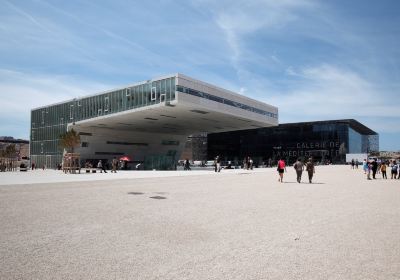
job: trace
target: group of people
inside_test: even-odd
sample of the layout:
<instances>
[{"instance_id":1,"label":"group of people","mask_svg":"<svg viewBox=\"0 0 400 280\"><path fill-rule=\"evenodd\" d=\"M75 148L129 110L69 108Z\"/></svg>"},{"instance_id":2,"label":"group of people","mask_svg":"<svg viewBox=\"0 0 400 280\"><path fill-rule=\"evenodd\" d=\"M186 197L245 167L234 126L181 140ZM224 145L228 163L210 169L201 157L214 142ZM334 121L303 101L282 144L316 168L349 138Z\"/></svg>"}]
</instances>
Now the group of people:
<instances>
[{"instance_id":1,"label":"group of people","mask_svg":"<svg viewBox=\"0 0 400 280\"><path fill-rule=\"evenodd\" d=\"M100 173L107 173L107 164L109 168L109 166L107 163L103 163L103 161L101 160L99 160L96 166ZM115 156L111 162L111 173L117 173L117 169L119 169L119 161L118 161ZM88 169L89 169L93 168L93 164L89 161L88 160L85 164L85 168Z\"/></svg>"},{"instance_id":2,"label":"group of people","mask_svg":"<svg viewBox=\"0 0 400 280\"><path fill-rule=\"evenodd\" d=\"M11 161L3 160L5 161L0 161L0 172L13 171L15 171L17 169L13 161L9 160Z\"/></svg>"},{"instance_id":3,"label":"group of people","mask_svg":"<svg viewBox=\"0 0 400 280\"><path fill-rule=\"evenodd\" d=\"M353 169L357 168L355 169L358 169L359 162L356 158L356 160L352 159L351 164L351 168Z\"/></svg>"},{"instance_id":4,"label":"group of people","mask_svg":"<svg viewBox=\"0 0 400 280\"><path fill-rule=\"evenodd\" d=\"M400 163L398 163L394 160L386 161L382 161L374 159L368 161L364 158L363 165L364 174L367 174L367 179L369 180L376 179L376 174L382 173L382 179L387 179L387 170L390 169L391 175L391 179L400 179ZM372 179L371 176L371 172L372 174Z\"/></svg>"},{"instance_id":5,"label":"group of people","mask_svg":"<svg viewBox=\"0 0 400 280\"><path fill-rule=\"evenodd\" d=\"M312 159L313 158L309 158L307 162L304 164L299 157L296 162L295 162L293 166L296 172L297 178L297 183L301 183L302 174L304 170L306 170L308 174L309 183L312 183L312 181L315 171L315 165ZM286 170L286 164L284 160L281 158L278 162L277 170L279 175L279 177L278 181L282 183L283 181L283 177L284 173Z\"/></svg>"},{"instance_id":6,"label":"group of people","mask_svg":"<svg viewBox=\"0 0 400 280\"><path fill-rule=\"evenodd\" d=\"M250 170L248 169L253 170L253 159L252 161L251 157L248 156L244 158L243 163L243 168L248 170Z\"/></svg>"}]
</instances>

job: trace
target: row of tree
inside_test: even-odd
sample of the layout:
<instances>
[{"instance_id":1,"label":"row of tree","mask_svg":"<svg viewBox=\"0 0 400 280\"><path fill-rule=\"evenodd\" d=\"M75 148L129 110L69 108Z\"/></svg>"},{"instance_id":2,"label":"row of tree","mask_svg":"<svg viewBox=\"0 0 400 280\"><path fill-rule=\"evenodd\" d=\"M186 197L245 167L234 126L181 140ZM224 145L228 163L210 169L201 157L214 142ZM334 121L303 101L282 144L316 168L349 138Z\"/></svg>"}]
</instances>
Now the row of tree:
<instances>
[{"instance_id":1,"label":"row of tree","mask_svg":"<svg viewBox=\"0 0 400 280\"><path fill-rule=\"evenodd\" d=\"M75 148L80 145L80 135L73 129L72 129L61 135L60 136L60 148L65 149L69 152L74 153ZM15 158L17 155L16 145L14 144L8 144L5 149L0 150L0 157L7 158Z\"/></svg>"}]
</instances>

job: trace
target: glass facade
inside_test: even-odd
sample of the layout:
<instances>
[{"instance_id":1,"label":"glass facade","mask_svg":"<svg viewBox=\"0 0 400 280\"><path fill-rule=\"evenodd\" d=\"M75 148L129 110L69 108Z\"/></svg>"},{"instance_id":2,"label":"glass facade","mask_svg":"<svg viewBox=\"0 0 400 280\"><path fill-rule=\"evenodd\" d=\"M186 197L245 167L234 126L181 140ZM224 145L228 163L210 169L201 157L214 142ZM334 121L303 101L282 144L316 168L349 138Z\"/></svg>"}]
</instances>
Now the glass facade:
<instances>
[{"instance_id":1,"label":"glass facade","mask_svg":"<svg viewBox=\"0 0 400 280\"><path fill-rule=\"evenodd\" d=\"M269 117L273 118L278 119L278 114L277 114L259 109L239 102L235 102L231 100L217 96L207 93L192 89L178 85L176 88L177 91L198 97L210 100L230 106L242 109L248 111L252 112Z\"/></svg>"},{"instance_id":2,"label":"glass facade","mask_svg":"<svg viewBox=\"0 0 400 280\"><path fill-rule=\"evenodd\" d=\"M30 141L31 149L31 159L39 167L45 165L49 168L53 168L59 163L61 163L63 150L60 147L60 135L66 132L68 123L94 118L99 116L106 115L164 102L175 100L175 77L145 82L141 84L96 95L76 99L62 103L36 109L31 111L31 137Z\"/></svg>"},{"instance_id":3,"label":"glass facade","mask_svg":"<svg viewBox=\"0 0 400 280\"><path fill-rule=\"evenodd\" d=\"M360 153L362 152L363 142L363 135L362 135L351 128L348 129L349 137L349 153Z\"/></svg>"},{"instance_id":4,"label":"glass facade","mask_svg":"<svg viewBox=\"0 0 400 280\"><path fill-rule=\"evenodd\" d=\"M284 124L274 127L210 134L208 136L208 159L211 159L218 155L225 161L232 161L236 164L240 164L244 157L249 156L253 158L254 162L258 165L271 161L275 163L280 158L285 159L289 164L294 162L298 158L303 158L313 157L315 161L321 162L344 163L346 153L365 153L379 150L379 137L376 133L354 120L339 120L337 121L314 122L304 123Z\"/></svg>"}]
</instances>

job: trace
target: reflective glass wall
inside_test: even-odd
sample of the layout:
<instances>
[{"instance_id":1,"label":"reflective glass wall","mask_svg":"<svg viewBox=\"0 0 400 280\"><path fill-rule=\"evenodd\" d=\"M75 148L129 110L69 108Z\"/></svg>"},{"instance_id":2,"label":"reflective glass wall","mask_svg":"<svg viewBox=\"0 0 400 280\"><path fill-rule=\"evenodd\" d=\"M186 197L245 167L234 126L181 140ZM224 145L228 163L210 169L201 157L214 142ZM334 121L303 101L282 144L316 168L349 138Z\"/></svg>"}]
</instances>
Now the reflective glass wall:
<instances>
[{"instance_id":1,"label":"reflective glass wall","mask_svg":"<svg viewBox=\"0 0 400 280\"><path fill-rule=\"evenodd\" d=\"M70 123L137 108L152 105L163 102L168 102L175 99L175 77L142 83L135 86L125 88L107 92L100 94L81 98L66 102L32 110L31 115L31 136L30 147L31 159L39 167L45 165L49 168L54 168L57 164L61 163L62 157L62 151L59 145L59 141L60 135L66 132L68 123Z\"/></svg>"},{"instance_id":2,"label":"reflective glass wall","mask_svg":"<svg viewBox=\"0 0 400 280\"><path fill-rule=\"evenodd\" d=\"M285 159L289 164L294 162L299 157L303 159L313 157L315 161L323 163L344 163L346 153L364 151L364 139L369 139L371 135L362 135L351 128L349 123L332 121L325 123L311 123L283 124L276 127L266 128L211 134L208 135L208 160L220 155L224 161L233 161L239 165L246 156L250 156L256 164L267 164L269 161L274 163L280 158Z\"/></svg>"},{"instance_id":3,"label":"reflective glass wall","mask_svg":"<svg viewBox=\"0 0 400 280\"><path fill-rule=\"evenodd\" d=\"M351 128L349 128L349 153L354 153L354 154L358 153L362 153L363 147L363 141L365 141L365 137L363 140L363 135L362 135Z\"/></svg>"}]
</instances>

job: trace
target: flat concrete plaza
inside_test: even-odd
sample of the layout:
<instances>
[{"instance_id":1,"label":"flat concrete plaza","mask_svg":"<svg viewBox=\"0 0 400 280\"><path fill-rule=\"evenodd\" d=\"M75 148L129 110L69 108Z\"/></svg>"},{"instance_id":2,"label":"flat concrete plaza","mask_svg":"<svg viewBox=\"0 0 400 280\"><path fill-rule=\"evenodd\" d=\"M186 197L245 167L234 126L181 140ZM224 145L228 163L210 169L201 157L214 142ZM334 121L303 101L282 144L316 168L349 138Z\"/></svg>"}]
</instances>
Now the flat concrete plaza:
<instances>
[{"instance_id":1,"label":"flat concrete plaza","mask_svg":"<svg viewBox=\"0 0 400 280\"><path fill-rule=\"evenodd\" d=\"M67 175L54 171L36 171L25 174L0 173L0 279L241 279L400 279L400 180L380 179L367 181L361 169L351 170L349 166L316 166L315 184L307 184L306 174L303 174L303 183L297 184L294 169L289 167L283 183L279 183L276 170L271 168L251 171L241 170L223 171L217 174L211 171L130 173L104 174L74 175Z\"/></svg>"}]
</instances>

